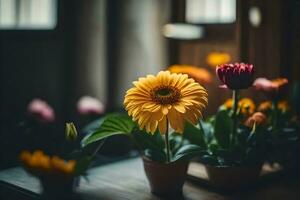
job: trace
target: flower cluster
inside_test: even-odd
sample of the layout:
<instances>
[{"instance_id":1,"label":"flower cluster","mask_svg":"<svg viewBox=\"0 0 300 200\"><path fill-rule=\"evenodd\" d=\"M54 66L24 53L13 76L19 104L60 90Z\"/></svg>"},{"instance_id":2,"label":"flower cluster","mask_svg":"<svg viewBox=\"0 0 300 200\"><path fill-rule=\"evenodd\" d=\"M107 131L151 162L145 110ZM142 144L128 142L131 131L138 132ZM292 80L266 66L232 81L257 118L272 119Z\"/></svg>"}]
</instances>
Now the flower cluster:
<instances>
[{"instance_id":1,"label":"flower cluster","mask_svg":"<svg viewBox=\"0 0 300 200\"><path fill-rule=\"evenodd\" d=\"M272 102L270 101L262 101L264 102L260 103L257 109L259 112L268 113L271 111L272 107ZM278 101L277 104L276 103L278 109L283 113L290 111L290 107L289 103L285 100L280 100L282 101Z\"/></svg>"},{"instance_id":2,"label":"flower cluster","mask_svg":"<svg viewBox=\"0 0 300 200\"><path fill-rule=\"evenodd\" d=\"M32 153L28 151L22 151L20 155L20 159L24 167L31 173L36 176L51 176L55 175L59 177L71 177L74 175L75 171L76 162L77 161L73 160L66 161L57 156L53 156L51 157L45 154L44 153L44 152L40 150L37 150Z\"/></svg>"},{"instance_id":3,"label":"flower cluster","mask_svg":"<svg viewBox=\"0 0 300 200\"><path fill-rule=\"evenodd\" d=\"M249 98L243 98L239 100L238 105L238 113L240 113L245 116L249 116L249 115L253 114L256 108L256 106L253 100ZM233 106L233 100L230 98L225 101L222 106L223 107L228 110L231 110Z\"/></svg>"}]
</instances>

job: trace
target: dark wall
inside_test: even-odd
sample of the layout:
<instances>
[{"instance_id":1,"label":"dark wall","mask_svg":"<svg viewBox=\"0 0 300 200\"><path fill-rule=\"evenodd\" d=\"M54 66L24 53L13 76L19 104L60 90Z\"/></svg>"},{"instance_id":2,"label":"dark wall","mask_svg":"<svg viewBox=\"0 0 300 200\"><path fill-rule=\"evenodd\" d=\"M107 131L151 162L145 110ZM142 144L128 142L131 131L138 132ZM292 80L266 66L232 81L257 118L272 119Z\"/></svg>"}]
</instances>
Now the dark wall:
<instances>
[{"instance_id":1,"label":"dark wall","mask_svg":"<svg viewBox=\"0 0 300 200\"><path fill-rule=\"evenodd\" d=\"M55 109L58 123L62 119L68 119L71 108L70 101L74 92L72 71L76 66L74 61L76 46L77 20L76 22L77 1L72 1L71 4L66 1L58 1L58 22L57 27L53 30L0 30L0 93L1 97L0 110L0 162L2 166L10 165L15 162L16 154L23 148L22 144L24 137L19 129L17 129L18 124L24 119L27 105L32 99L37 97L45 100ZM63 131L59 125L54 132Z\"/></svg>"}]
</instances>

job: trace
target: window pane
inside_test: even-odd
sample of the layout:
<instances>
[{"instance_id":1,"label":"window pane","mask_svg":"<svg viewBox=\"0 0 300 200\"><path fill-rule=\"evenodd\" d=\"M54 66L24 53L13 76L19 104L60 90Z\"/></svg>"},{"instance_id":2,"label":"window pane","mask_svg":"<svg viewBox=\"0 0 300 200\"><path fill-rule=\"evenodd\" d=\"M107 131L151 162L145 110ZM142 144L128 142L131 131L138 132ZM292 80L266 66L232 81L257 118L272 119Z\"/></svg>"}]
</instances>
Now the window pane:
<instances>
[{"instance_id":1,"label":"window pane","mask_svg":"<svg viewBox=\"0 0 300 200\"><path fill-rule=\"evenodd\" d=\"M57 8L56 6L57 0L0 0L0 29L51 29L55 28L57 19L56 18L56 12Z\"/></svg>"},{"instance_id":2,"label":"window pane","mask_svg":"<svg viewBox=\"0 0 300 200\"><path fill-rule=\"evenodd\" d=\"M186 21L190 23L204 24L227 23L231 23L235 22L236 18L236 0L186 0Z\"/></svg>"}]
</instances>

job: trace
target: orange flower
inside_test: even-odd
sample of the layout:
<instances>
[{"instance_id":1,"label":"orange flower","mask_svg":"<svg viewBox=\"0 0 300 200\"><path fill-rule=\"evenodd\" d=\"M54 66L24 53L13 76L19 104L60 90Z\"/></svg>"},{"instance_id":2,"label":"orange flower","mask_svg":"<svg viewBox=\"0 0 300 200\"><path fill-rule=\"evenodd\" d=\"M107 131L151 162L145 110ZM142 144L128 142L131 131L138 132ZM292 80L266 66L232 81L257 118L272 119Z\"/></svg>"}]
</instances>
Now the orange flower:
<instances>
[{"instance_id":1,"label":"orange flower","mask_svg":"<svg viewBox=\"0 0 300 200\"><path fill-rule=\"evenodd\" d=\"M61 176L69 176L74 174L76 162L77 161L73 160L66 161L56 156L51 157L45 154L44 153L44 152L40 150L35 150L32 154L28 151L22 151L20 155L20 160L24 166L28 171L34 175L38 176L43 175L51 175L55 174Z\"/></svg>"},{"instance_id":2,"label":"orange flower","mask_svg":"<svg viewBox=\"0 0 300 200\"><path fill-rule=\"evenodd\" d=\"M284 101L279 101L277 105L278 109L282 112L286 112L290 110L290 106L289 106L288 102L283 100Z\"/></svg>"},{"instance_id":3,"label":"orange flower","mask_svg":"<svg viewBox=\"0 0 300 200\"><path fill-rule=\"evenodd\" d=\"M255 112L252 116L247 119L245 123L245 126L247 126L251 128L254 126L255 123L256 125L257 126L266 124L267 120L267 119L266 115L261 112Z\"/></svg>"},{"instance_id":4,"label":"orange flower","mask_svg":"<svg viewBox=\"0 0 300 200\"><path fill-rule=\"evenodd\" d=\"M223 64L228 63L231 61L231 57L230 54L222 52L218 52L214 51L210 53L207 56L206 61L209 66L214 68L219 65Z\"/></svg>"},{"instance_id":5,"label":"orange flower","mask_svg":"<svg viewBox=\"0 0 300 200\"><path fill-rule=\"evenodd\" d=\"M256 108L256 106L252 99L248 98L242 98L239 102L238 104L240 111L243 115L250 115L254 113Z\"/></svg>"},{"instance_id":6,"label":"orange flower","mask_svg":"<svg viewBox=\"0 0 300 200\"><path fill-rule=\"evenodd\" d=\"M187 65L173 65L168 68L168 70L172 73L179 73L186 74L190 77L188 78L192 78L197 82L201 84L207 84L212 82L212 76L210 72L204 68L200 68L195 66Z\"/></svg>"},{"instance_id":7,"label":"orange flower","mask_svg":"<svg viewBox=\"0 0 300 200\"><path fill-rule=\"evenodd\" d=\"M233 104L233 100L230 98L228 99L224 102L223 106L228 110L232 109Z\"/></svg>"},{"instance_id":8,"label":"orange flower","mask_svg":"<svg viewBox=\"0 0 300 200\"><path fill-rule=\"evenodd\" d=\"M258 107L258 111L261 112L265 113L269 112L272 108L272 102L270 101L265 101L261 103L260 104Z\"/></svg>"}]
</instances>

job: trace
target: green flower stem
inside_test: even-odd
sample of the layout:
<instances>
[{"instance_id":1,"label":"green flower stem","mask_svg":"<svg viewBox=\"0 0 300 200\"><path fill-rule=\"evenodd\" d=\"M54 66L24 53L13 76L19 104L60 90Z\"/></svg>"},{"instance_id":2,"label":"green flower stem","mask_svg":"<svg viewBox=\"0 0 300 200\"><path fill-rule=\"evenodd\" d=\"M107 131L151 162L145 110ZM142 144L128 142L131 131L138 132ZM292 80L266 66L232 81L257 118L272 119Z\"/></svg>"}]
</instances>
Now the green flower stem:
<instances>
[{"instance_id":1,"label":"green flower stem","mask_svg":"<svg viewBox=\"0 0 300 200\"><path fill-rule=\"evenodd\" d=\"M102 142L101 141L95 150L94 150L91 156L92 158L95 157L98 152L105 142L106 139L105 138Z\"/></svg>"},{"instance_id":2,"label":"green flower stem","mask_svg":"<svg viewBox=\"0 0 300 200\"><path fill-rule=\"evenodd\" d=\"M232 147L234 146L236 141L237 127L237 117L238 101L238 90L233 90L233 97L232 95L233 103L233 111L232 115L233 123L232 131L231 146Z\"/></svg>"},{"instance_id":3,"label":"green flower stem","mask_svg":"<svg viewBox=\"0 0 300 200\"><path fill-rule=\"evenodd\" d=\"M200 118L199 117L198 124L199 122L199 127L202 133L203 134L204 134L203 138L204 137L205 138L205 132ZM205 142L205 147L207 148L206 140L204 140Z\"/></svg>"},{"instance_id":4,"label":"green flower stem","mask_svg":"<svg viewBox=\"0 0 300 200\"><path fill-rule=\"evenodd\" d=\"M169 135L169 123L167 118L166 123L166 128L165 139L165 143L166 153L167 163L170 163L170 150Z\"/></svg>"}]
</instances>

